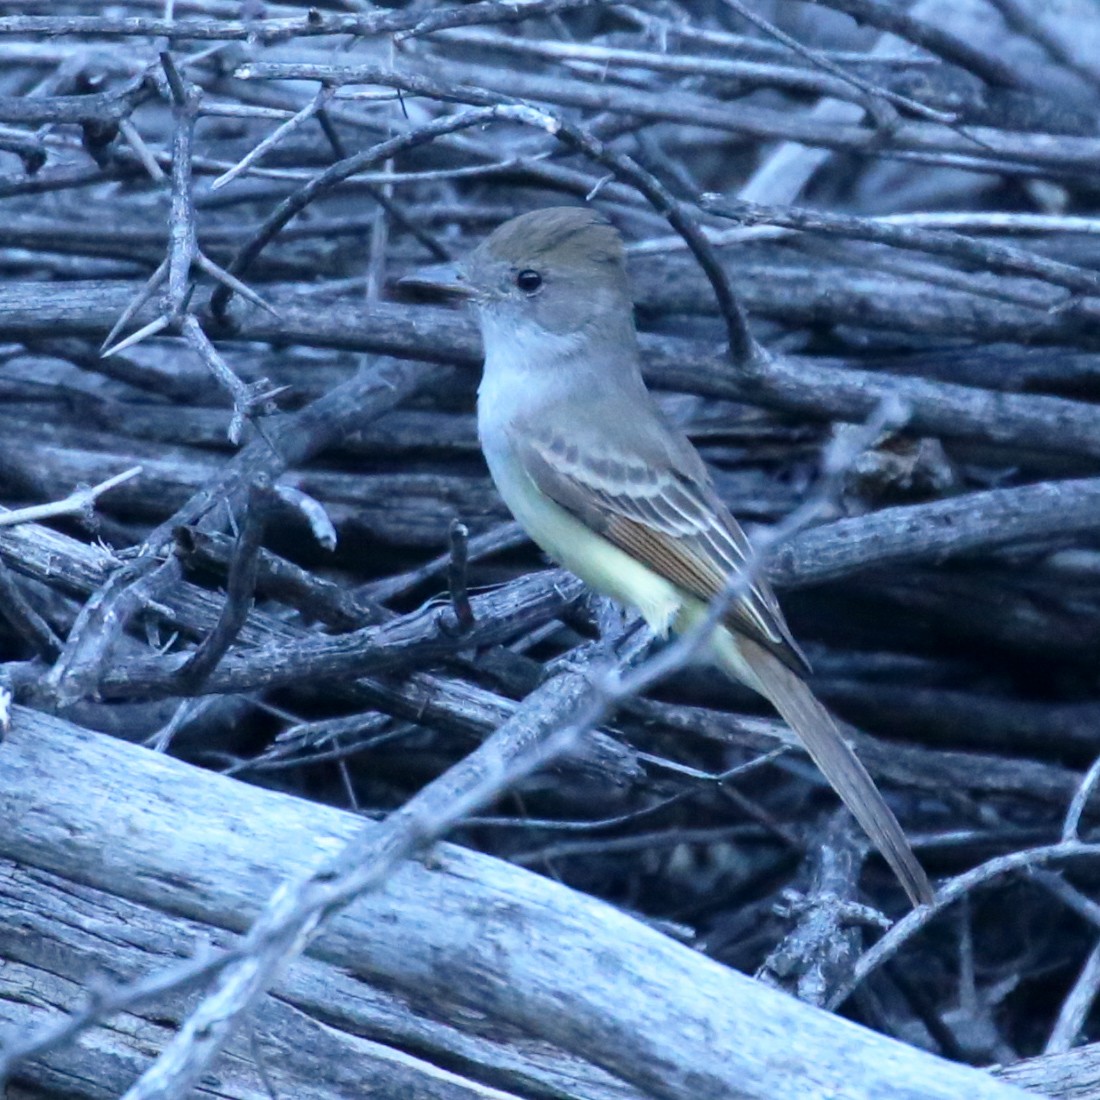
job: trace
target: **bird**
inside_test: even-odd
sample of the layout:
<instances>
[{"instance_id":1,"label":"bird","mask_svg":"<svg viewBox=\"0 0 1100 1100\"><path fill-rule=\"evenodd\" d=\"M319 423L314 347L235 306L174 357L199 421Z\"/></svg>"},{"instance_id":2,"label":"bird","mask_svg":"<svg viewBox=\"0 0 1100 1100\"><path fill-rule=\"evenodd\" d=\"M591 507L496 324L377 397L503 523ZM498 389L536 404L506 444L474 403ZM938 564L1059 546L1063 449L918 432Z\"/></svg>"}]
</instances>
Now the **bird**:
<instances>
[{"instance_id":1,"label":"bird","mask_svg":"<svg viewBox=\"0 0 1100 1100\"><path fill-rule=\"evenodd\" d=\"M491 477L504 502L532 540L551 558L600 593L640 613L658 637L688 630L746 569L753 548L717 491L703 460L682 430L666 418L644 383L622 237L609 221L589 207L540 208L503 222L460 262L434 265L400 279L400 286L468 300L476 311L485 351L477 402L477 433ZM885 859L915 906L931 902L934 890L893 813L834 720L805 682L811 670L766 579L754 578L742 585L709 638L708 659L772 704Z\"/></svg>"}]
</instances>

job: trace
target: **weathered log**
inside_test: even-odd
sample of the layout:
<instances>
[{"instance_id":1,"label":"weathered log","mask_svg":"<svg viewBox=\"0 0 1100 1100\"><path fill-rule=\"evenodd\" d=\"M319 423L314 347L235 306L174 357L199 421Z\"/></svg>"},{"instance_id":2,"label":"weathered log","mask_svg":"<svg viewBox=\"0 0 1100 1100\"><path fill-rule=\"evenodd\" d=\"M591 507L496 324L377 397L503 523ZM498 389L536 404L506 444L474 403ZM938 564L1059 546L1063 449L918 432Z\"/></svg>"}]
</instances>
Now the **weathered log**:
<instances>
[{"instance_id":1,"label":"weathered log","mask_svg":"<svg viewBox=\"0 0 1100 1100\"><path fill-rule=\"evenodd\" d=\"M958 1066L853 1025L723 968L598 901L486 856L447 845L426 864L407 863L378 894L361 899L332 921L267 999L255 1022L256 1056L294 1093L318 1073L337 1095L360 1095L373 1078L396 1095L393 1074L439 1098L490 1096L494 1087L516 1096L615 1096L648 1095L682 1099L783 1096L951 1100L962 1094L992 1100L1026 1095L977 1070ZM195 938L209 933L219 947L243 929L280 878L297 877L365 824L352 816L229 780L19 707L0 754L0 856L7 868L0 882L8 963L0 972L4 1018L23 1027L80 1007L80 985L105 964L114 982L153 972L165 960L190 955ZM149 1044L183 1005L157 1005L90 1034L99 1064L92 1083L80 1085L82 1051L67 1047L22 1071L30 1084L79 1088L78 1096L103 1096L123 1085L148 1057ZM214 1069L234 1095L260 1095L246 1041ZM30 1005L22 991L48 971L49 983Z\"/></svg>"}]
</instances>

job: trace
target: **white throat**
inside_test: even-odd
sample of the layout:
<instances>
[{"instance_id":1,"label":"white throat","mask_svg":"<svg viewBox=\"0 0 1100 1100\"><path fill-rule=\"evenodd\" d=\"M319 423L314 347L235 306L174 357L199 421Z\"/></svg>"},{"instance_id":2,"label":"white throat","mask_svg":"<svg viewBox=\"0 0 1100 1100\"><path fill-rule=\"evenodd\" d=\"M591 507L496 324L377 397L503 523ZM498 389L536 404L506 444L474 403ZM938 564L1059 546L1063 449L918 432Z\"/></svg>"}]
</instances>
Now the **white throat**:
<instances>
[{"instance_id":1,"label":"white throat","mask_svg":"<svg viewBox=\"0 0 1100 1100\"><path fill-rule=\"evenodd\" d=\"M478 435L494 483L513 515L535 542L556 561L579 576L593 588L640 610L657 633L665 634L683 605L683 597L671 583L605 540L540 491L515 451L524 419L568 416L578 400L584 405L596 363L583 362L590 349L588 336L583 332L561 335L523 325L503 324L487 310L481 316L486 362L478 392ZM632 346L624 354L633 354Z\"/></svg>"},{"instance_id":2,"label":"white throat","mask_svg":"<svg viewBox=\"0 0 1100 1100\"><path fill-rule=\"evenodd\" d=\"M557 399L565 398L571 382L570 360L575 360L584 350L587 338L583 332L560 334L552 333L523 318L503 317L495 310L487 309L479 312L485 355L483 374L478 390L478 416L479 432L484 442L486 430L502 428L519 416Z\"/></svg>"}]
</instances>

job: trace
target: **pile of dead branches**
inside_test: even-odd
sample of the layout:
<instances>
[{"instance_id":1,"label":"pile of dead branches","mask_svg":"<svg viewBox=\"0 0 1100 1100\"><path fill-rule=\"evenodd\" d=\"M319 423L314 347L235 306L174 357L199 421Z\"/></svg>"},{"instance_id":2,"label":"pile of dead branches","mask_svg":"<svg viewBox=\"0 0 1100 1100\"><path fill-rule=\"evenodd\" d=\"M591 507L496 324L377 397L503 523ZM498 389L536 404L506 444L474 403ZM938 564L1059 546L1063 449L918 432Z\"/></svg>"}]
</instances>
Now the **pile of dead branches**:
<instances>
[{"instance_id":1,"label":"pile of dead branches","mask_svg":"<svg viewBox=\"0 0 1100 1100\"><path fill-rule=\"evenodd\" d=\"M192 0L0 2L0 502L0 928L0 1069L17 1096L118 1096L172 1096L199 1080L225 1095L621 1097L1020 1095L1004 1084L859 1031L747 981L741 971L955 1063L991 1065L1044 1093L1100 1097L1088 1047L1100 1027L1095 779L1100 739L1100 126L1100 11L1091 0L699 0L500 0L393 8ZM677 667L657 681L645 638L542 559L508 516L479 457L472 413L480 346L464 312L399 298L392 284L414 266L460 256L507 217L541 206L589 202L626 236L648 382L710 463L720 492L751 533L814 502L814 520L768 551L766 567L815 670L814 688L839 716L942 890L936 908L904 919L904 897L780 723L751 695L699 668ZM441 849L442 870L402 863L445 835L475 852ZM350 818L288 795L381 821L353 838ZM300 882L254 918L277 881ZM311 955L283 970L323 926Z\"/></svg>"}]
</instances>

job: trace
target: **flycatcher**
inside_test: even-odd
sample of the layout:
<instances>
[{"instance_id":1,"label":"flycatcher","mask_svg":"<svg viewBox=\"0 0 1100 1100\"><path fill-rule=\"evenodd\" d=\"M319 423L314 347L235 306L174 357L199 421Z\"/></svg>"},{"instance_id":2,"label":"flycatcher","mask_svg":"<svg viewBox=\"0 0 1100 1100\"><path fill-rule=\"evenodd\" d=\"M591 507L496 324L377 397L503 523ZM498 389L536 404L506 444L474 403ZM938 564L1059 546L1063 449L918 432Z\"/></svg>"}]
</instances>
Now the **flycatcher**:
<instances>
[{"instance_id":1,"label":"flycatcher","mask_svg":"<svg viewBox=\"0 0 1100 1100\"><path fill-rule=\"evenodd\" d=\"M639 611L657 635L688 629L744 565L751 550L749 541L716 492L703 461L685 435L664 417L643 382L621 237L601 216L584 208L550 208L524 214L498 227L463 263L425 269L402 283L466 297L476 306L486 356L477 407L479 438L491 475L504 501L533 540L551 557L600 592ZM709 646L714 662L769 700L800 738L807 751L893 869L914 905L930 901L933 891L898 822L836 724L803 681L810 667L791 634L768 583L758 579L729 609Z\"/></svg>"}]
</instances>

